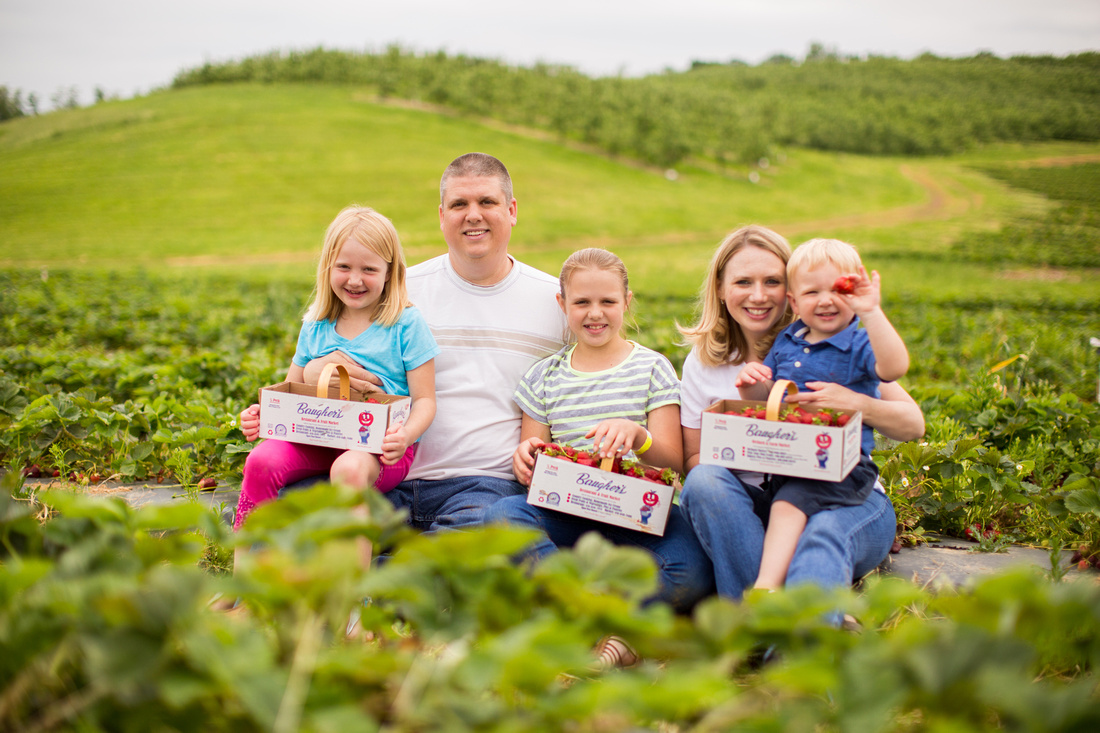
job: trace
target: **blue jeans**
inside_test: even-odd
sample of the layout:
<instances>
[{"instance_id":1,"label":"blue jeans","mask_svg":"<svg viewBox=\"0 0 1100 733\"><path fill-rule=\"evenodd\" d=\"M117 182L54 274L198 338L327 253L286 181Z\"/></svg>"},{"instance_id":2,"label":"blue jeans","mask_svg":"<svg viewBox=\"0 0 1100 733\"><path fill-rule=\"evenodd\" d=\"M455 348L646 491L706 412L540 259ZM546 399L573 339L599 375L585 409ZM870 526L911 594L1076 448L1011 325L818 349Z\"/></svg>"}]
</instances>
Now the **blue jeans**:
<instances>
[{"instance_id":1,"label":"blue jeans","mask_svg":"<svg viewBox=\"0 0 1100 733\"><path fill-rule=\"evenodd\" d=\"M681 496L681 509L713 564L718 594L727 598L739 599L744 591L752 587L758 575L763 545L767 507L760 502L763 492L755 487L743 484L734 472L724 467L712 465L698 465L688 474ZM881 492L874 489L863 505L835 507L810 516L798 543L787 576L787 585L812 583L825 588L846 587L878 566L887 555L895 537L896 519L890 500Z\"/></svg>"},{"instance_id":2,"label":"blue jeans","mask_svg":"<svg viewBox=\"0 0 1100 733\"><path fill-rule=\"evenodd\" d=\"M502 523L538 529L546 535L527 550L525 556L538 561L562 547L572 547L584 533L596 531L615 545L636 547L646 551L653 557L658 569L659 587L657 593L645 602L664 601L681 613L690 610L698 600L713 592L713 573L710 561L677 505L671 507L664 535L658 536L534 506L527 503L525 494L505 498L487 507L483 516L485 524Z\"/></svg>"},{"instance_id":3,"label":"blue jeans","mask_svg":"<svg viewBox=\"0 0 1100 733\"><path fill-rule=\"evenodd\" d=\"M502 498L520 494L526 495L526 489L517 482L493 477L481 476L466 476L448 479L434 480L413 479L404 482L383 495L398 509L407 509L409 513L409 524L417 529L435 531L443 529L466 529L482 524L482 513L486 507ZM280 495L285 491L303 488L323 480L327 480L327 476L323 475L295 483L280 490Z\"/></svg>"},{"instance_id":4,"label":"blue jeans","mask_svg":"<svg viewBox=\"0 0 1100 733\"><path fill-rule=\"evenodd\" d=\"M417 529L435 531L446 529L466 529L483 524L482 515L485 508L504 498L526 493L524 487L515 481L485 476L466 476L448 479L430 480L416 479L403 482L385 495L395 507L409 510L409 524Z\"/></svg>"}]
</instances>

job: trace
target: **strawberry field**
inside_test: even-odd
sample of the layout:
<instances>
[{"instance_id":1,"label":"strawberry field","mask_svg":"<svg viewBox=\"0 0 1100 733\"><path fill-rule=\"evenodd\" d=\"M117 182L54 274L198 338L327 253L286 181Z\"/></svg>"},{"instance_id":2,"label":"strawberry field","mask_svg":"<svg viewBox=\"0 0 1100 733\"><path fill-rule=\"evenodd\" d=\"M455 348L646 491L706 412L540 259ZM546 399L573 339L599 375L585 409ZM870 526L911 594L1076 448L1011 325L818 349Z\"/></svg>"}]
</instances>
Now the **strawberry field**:
<instances>
[{"instance_id":1,"label":"strawberry field","mask_svg":"<svg viewBox=\"0 0 1100 733\"><path fill-rule=\"evenodd\" d=\"M1009 145L949 161L922 159L922 175L896 174L913 163L776 148L811 144L833 150L932 154L999 140L1095 140L1094 53L1044 67L1043 59L817 60L801 67L711 68L643 80L586 80L567 69L512 70L494 63L392 52L367 59L323 53L256 58L181 74L178 91L142 101L46 117L0 131L2 182L0 296L0 730L453 731L1089 731L1100 729L1100 407L1097 403L1100 325L1100 186L1096 150L1050 144L1042 155ZM1050 549L1050 567L1001 573L962 589L915 586L904 579L874 576L854 590L826 593L807 587L733 603L709 598L689 617L639 603L656 587L655 569L647 556L588 537L533 569L511 562L531 536L497 528L435 536L417 535L380 495L368 494L369 520L348 511L360 498L325 484L256 509L245 531L234 536L222 516L193 501L135 509L116 497L97 496L100 482L162 484L185 495L212 484L236 486L249 447L234 423L239 412L287 371L312 280L310 256L333 205L364 195L394 215L414 263L439 252L433 180L456 135L506 154L525 175L518 257L550 272L580 243L613 248L630 268L638 340L682 366L686 353L675 327L693 320L694 292L722 228L752 216L791 228L793 244L816 235L850 238L883 276L886 311L906 342L913 362L904 384L924 408L925 438L898 445L881 438L874 456L897 512L899 541L913 545L933 533L974 540L984 552L1017 543ZM445 105L457 89L510 89L521 110L500 114L554 130L562 139L681 168L681 179L511 133L486 132L469 120L366 105L323 87L194 89L206 75L212 81L334 78ZM698 118L642 129L648 104L697 116L714 109L715 82L758 93L724 131ZM911 98L843 117L817 98L823 83L897 96L899 73ZM632 669L601 673L590 668L595 640L611 632L628 638L645 660ZM328 155L335 137L363 146L367 123L383 131L365 169L301 172L316 157L328 168L351 164ZM63 195L85 226L66 229L34 207ZM354 548L364 534L390 557L364 573ZM979 87L989 92L944 102L932 116L913 113L932 96ZM859 619L863 633L834 629L822 619L838 608ZM1004 99L1038 90L1051 98L1032 110ZM104 180L126 193L101 201L86 182ZM598 120L575 116L578 92L609 103L585 106ZM242 603L228 615L207 607L218 594ZM129 178L92 150L125 156ZM288 163L280 158L290 137L307 153ZM272 209L240 216L248 201L270 202ZM170 175L142 164L184 160ZM210 135L208 125L243 124L230 135ZM172 202L140 199L148 190L171 191ZM151 222L145 211L178 212L179 219ZM193 190L170 189L189 175L203 182ZM323 110L297 128L301 107ZM208 149L224 136L249 143ZM714 139L672 134L686 126ZM231 575L236 548L251 548ZM268 187L280 165L286 186ZM1062 124L1046 111L1070 108Z\"/></svg>"}]
</instances>

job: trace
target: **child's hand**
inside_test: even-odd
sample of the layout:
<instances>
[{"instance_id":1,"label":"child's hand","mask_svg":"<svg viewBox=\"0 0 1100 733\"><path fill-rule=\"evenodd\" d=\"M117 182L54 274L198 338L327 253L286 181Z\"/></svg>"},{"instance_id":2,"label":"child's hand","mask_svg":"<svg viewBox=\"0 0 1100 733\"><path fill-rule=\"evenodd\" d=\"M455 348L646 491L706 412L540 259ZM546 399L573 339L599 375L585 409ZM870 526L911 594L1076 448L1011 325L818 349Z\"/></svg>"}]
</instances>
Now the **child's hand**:
<instances>
[{"instance_id":1,"label":"child's hand","mask_svg":"<svg viewBox=\"0 0 1100 733\"><path fill-rule=\"evenodd\" d=\"M772 372L770 368L759 362L746 362L743 366L735 382L735 386L739 388L753 385L770 380L772 377Z\"/></svg>"},{"instance_id":2,"label":"child's hand","mask_svg":"<svg viewBox=\"0 0 1100 733\"><path fill-rule=\"evenodd\" d=\"M513 472L520 485L529 486L531 482L536 458L536 448L544 444L543 440L537 437L531 437L519 444L513 455Z\"/></svg>"},{"instance_id":3,"label":"child's hand","mask_svg":"<svg viewBox=\"0 0 1100 733\"><path fill-rule=\"evenodd\" d=\"M405 425L401 424L389 428L383 438L381 462L386 465L392 465L398 462L403 456L412 442L411 437L405 429Z\"/></svg>"},{"instance_id":4,"label":"child's hand","mask_svg":"<svg viewBox=\"0 0 1100 733\"><path fill-rule=\"evenodd\" d=\"M260 408L258 404L254 404L241 412L239 418L239 426L246 440L250 442L254 441L259 437L260 427Z\"/></svg>"},{"instance_id":5,"label":"child's hand","mask_svg":"<svg viewBox=\"0 0 1100 733\"><path fill-rule=\"evenodd\" d=\"M633 450L637 444L639 448L645 441L645 428L637 423L626 419L619 418L602 421L584 437L593 439L593 452L598 453L601 458L613 457L618 454Z\"/></svg>"},{"instance_id":6,"label":"child's hand","mask_svg":"<svg viewBox=\"0 0 1100 733\"><path fill-rule=\"evenodd\" d=\"M880 277L877 271L873 271L869 277L865 268L861 264L859 274L846 276L850 280L851 294L839 289L833 291L847 303L854 313L861 315L871 312L881 306Z\"/></svg>"}]
</instances>

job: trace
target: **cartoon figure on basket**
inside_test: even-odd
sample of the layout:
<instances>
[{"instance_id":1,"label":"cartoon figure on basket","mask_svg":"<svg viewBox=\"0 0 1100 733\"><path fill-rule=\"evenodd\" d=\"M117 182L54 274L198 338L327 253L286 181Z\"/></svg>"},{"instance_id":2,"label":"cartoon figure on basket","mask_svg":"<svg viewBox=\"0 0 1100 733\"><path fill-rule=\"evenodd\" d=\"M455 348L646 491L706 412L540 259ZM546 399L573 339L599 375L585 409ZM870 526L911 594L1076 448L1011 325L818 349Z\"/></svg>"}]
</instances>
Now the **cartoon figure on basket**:
<instances>
[{"instance_id":1,"label":"cartoon figure on basket","mask_svg":"<svg viewBox=\"0 0 1100 733\"><path fill-rule=\"evenodd\" d=\"M653 508L660 503L660 496L655 492L650 491L643 494L642 500L644 505L640 508L640 517L643 525L647 525L652 514Z\"/></svg>"},{"instance_id":2,"label":"cartoon figure on basket","mask_svg":"<svg viewBox=\"0 0 1100 733\"><path fill-rule=\"evenodd\" d=\"M318 474L327 474L330 480L364 491L372 486L383 492L396 487L408 473L419 439L435 416L435 356L440 352L422 315L409 301L406 286L406 266L398 234L389 219L370 208L350 205L338 214L327 229L317 268L313 299L305 315L286 381L305 382L305 366L312 360L340 351L380 378L384 394L412 396L409 420L386 431L379 455L359 450L345 450L270 439L259 443L247 457L234 526L238 530L255 506L276 498L281 487ZM241 414L240 427L249 442L259 437L259 406L254 404ZM367 442L374 419L370 412L359 413L361 443Z\"/></svg>"},{"instance_id":3,"label":"cartoon figure on basket","mask_svg":"<svg viewBox=\"0 0 1100 733\"><path fill-rule=\"evenodd\" d=\"M831 445L831 437L827 434L823 433L816 437L816 442L818 449L815 455L818 461L818 468L826 468L828 457L828 449Z\"/></svg>"},{"instance_id":4,"label":"cartoon figure on basket","mask_svg":"<svg viewBox=\"0 0 1100 733\"><path fill-rule=\"evenodd\" d=\"M373 422L373 414L369 412L364 412L359 415L359 421L361 426L359 430L360 440L362 444L368 443L370 438L370 427Z\"/></svg>"}]
</instances>

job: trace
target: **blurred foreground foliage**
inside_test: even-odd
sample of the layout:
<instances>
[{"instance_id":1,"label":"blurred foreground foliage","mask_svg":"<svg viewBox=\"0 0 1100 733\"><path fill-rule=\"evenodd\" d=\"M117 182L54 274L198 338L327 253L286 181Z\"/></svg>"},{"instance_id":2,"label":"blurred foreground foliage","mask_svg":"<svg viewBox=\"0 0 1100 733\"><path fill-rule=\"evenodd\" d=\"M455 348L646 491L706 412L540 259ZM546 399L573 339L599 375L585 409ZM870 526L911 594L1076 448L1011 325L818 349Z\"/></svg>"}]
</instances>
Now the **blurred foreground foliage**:
<instances>
[{"instance_id":1,"label":"blurred foreground foliage","mask_svg":"<svg viewBox=\"0 0 1100 733\"><path fill-rule=\"evenodd\" d=\"M532 569L510 561L531 535L498 528L430 536L413 533L380 495L368 495L372 519L355 519L349 510L358 497L324 484L257 509L243 533L234 537L215 514L193 503L133 509L120 499L53 491L18 500L8 485L0 497L0 730L517 731L746 730L941 730L1086 731L1100 726L1100 697L1095 676L1100 657L1100 586L1086 580L1056 582L1037 572L1020 571L980 581L971 590L931 592L896 579L869 579L860 594L800 588L735 604L715 598L701 604L691 617L676 617L667 607L638 605L655 585L655 569L643 552L613 547L594 535ZM598 675L588 668L595 639L609 632L627 637L647 660L635 668ZM250 547L235 575L207 572L199 566L205 552L229 553L234 546ZM364 573L356 560L355 541L361 536L389 549L389 560ZM862 620L862 634L837 630L822 620L837 607ZM207 606L216 593L241 599L242 609L228 615ZM779 659L760 668L751 662L771 645Z\"/></svg>"}]
</instances>

